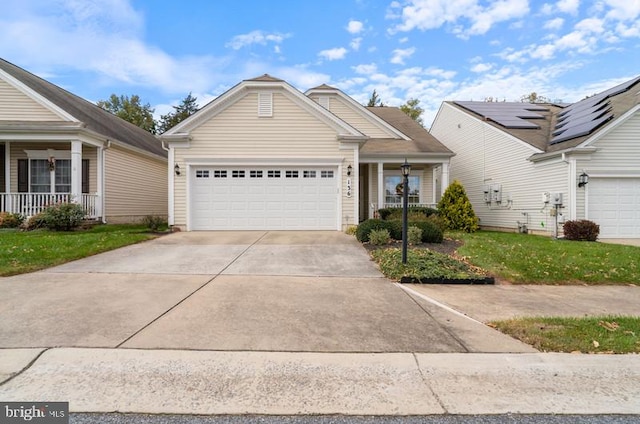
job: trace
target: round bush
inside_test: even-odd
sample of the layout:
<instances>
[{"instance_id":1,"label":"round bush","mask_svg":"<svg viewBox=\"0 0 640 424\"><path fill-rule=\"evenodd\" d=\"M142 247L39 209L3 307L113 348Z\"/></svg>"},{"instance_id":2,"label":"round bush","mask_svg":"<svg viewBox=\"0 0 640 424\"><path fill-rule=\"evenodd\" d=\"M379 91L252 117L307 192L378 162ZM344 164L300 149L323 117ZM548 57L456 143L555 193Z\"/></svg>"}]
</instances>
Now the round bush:
<instances>
[{"instance_id":1,"label":"round bush","mask_svg":"<svg viewBox=\"0 0 640 424\"><path fill-rule=\"evenodd\" d=\"M374 245L384 245L389 243L390 239L390 235L388 230L384 229L376 230L375 229L370 232L369 237L370 243Z\"/></svg>"},{"instance_id":2,"label":"round bush","mask_svg":"<svg viewBox=\"0 0 640 424\"><path fill-rule=\"evenodd\" d=\"M442 243L443 239L443 232L438 226L431 222L427 221L421 222L414 222L410 225L420 228L422 231L422 243Z\"/></svg>"},{"instance_id":3,"label":"round bush","mask_svg":"<svg viewBox=\"0 0 640 424\"><path fill-rule=\"evenodd\" d=\"M599 225L589 220L577 220L573 221L566 221L563 226L564 234L566 240L587 241L596 241L599 234Z\"/></svg>"},{"instance_id":4,"label":"round bush","mask_svg":"<svg viewBox=\"0 0 640 424\"><path fill-rule=\"evenodd\" d=\"M51 230L62 231L69 231L79 226L86 216L82 205L74 203L60 203L45 209L43 213L46 227Z\"/></svg>"},{"instance_id":5,"label":"round bush","mask_svg":"<svg viewBox=\"0 0 640 424\"><path fill-rule=\"evenodd\" d=\"M359 224L356 230L356 237L358 241L363 242L368 242L370 233L372 230L376 230L387 229L391 234L391 231L387 222L379 219L368 219Z\"/></svg>"}]
</instances>

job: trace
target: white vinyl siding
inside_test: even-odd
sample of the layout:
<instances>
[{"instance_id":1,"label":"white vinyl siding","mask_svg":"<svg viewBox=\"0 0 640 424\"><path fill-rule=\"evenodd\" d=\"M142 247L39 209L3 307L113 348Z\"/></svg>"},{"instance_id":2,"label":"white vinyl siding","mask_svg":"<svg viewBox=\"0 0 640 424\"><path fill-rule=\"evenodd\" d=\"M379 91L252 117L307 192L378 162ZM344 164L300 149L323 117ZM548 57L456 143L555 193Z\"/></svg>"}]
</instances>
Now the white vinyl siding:
<instances>
[{"instance_id":1,"label":"white vinyl siding","mask_svg":"<svg viewBox=\"0 0 640 424\"><path fill-rule=\"evenodd\" d=\"M0 78L0 120L13 121L60 121L60 117L5 81Z\"/></svg>"},{"instance_id":2,"label":"white vinyl siding","mask_svg":"<svg viewBox=\"0 0 640 424\"><path fill-rule=\"evenodd\" d=\"M462 184L483 226L490 227L518 229L518 221L527 223L529 230L553 232L554 218L550 217L549 206L545 207L541 200L542 192L563 192L565 208L562 213L568 218L569 195L567 186L568 176L568 164L557 160L534 164L527 159L536 151L496 128L486 124L446 103L442 107L430 132L456 154L451 160L450 169L450 181L459 180ZM502 186L502 202L499 207L495 202L489 207L484 203L483 190L485 184ZM507 208L509 197L512 201L511 206Z\"/></svg>"},{"instance_id":3,"label":"white vinyl siding","mask_svg":"<svg viewBox=\"0 0 640 424\"><path fill-rule=\"evenodd\" d=\"M345 102L344 100L337 96L331 96L330 111L343 120L364 134L371 138L397 138L398 136L392 132L385 129L379 124L372 121L364 117L363 114L368 112L365 110L354 110L353 106Z\"/></svg>"},{"instance_id":4,"label":"white vinyl siding","mask_svg":"<svg viewBox=\"0 0 640 424\"><path fill-rule=\"evenodd\" d=\"M272 91L273 111L273 118L265 119L257 116L258 91L250 92L222 111L190 132L191 140L188 148L175 148L175 161L182 166L188 164L205 164L209 161L242 160L270 161L295 165L300 163L311 164L315 160L327 160L342 164L343 171L341 193L345 192L346 168L350 163L354 166L354 152L350 149L341 149L335 130L290 98L288 93L282 90ZM176 226L187 227L187 177L177 175L175 179L174 202L174 221ZM349 198L343 195L341 200L343 215L343 225L352 225L355 195ZM352 176L353 184L358 184Z\"/></svg>"},{"instance_id":5,"label":"white vinyl siding","mask_svg":"<svg viewBox=\"0 0 640 424\"><path fill-rule=\"evenodd\" d=\"M105 152L105 210L107 221L113 223L138 221L148 215L167 216L167 162L160 159L155 159L114 146L110 147Z\"/></svg>"}]
</instances>

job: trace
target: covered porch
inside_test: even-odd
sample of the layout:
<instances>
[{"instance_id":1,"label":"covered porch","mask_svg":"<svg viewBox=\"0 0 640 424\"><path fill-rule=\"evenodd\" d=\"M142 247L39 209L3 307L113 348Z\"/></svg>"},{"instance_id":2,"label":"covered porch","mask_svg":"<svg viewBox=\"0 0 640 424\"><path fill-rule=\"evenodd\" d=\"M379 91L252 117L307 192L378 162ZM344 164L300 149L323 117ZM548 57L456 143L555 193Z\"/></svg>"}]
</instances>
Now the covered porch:
<instances>
[{"instance_id":1,"label":"covered porch","mask_svg":"<svg viewBox=\"0 0 640 424\"><path fill-rule=\"evenodd\" d=\"M16 133L11 140L3 139L8 136L4 133L0 143L0 212L16 213L28 217L38 214L49 206L59 203L72 202L81 204L89 219L99 219L103 217L102 175L103 147L89 144L79 140L35 140L23 139Z\"/></svg>"},{"instance_id":2,"label":"covered porch","mask_svg":"<svg viewBox=\"0 0 640 424\"><path fill-rule=\"evenodd\" d=\"M359 173L360 189L359 196L360 208L360 221L377 217L377 211L383 208L402 207L402 191L401 187L403 179L400 168L404 161L404 158L361 158ZM409 206L418 206L436 208L437 203L449 184L449 157L432 159L406 157L412 168L408 179L409 183L409 193L408 197Z\"/></svg>"}]
</instances>

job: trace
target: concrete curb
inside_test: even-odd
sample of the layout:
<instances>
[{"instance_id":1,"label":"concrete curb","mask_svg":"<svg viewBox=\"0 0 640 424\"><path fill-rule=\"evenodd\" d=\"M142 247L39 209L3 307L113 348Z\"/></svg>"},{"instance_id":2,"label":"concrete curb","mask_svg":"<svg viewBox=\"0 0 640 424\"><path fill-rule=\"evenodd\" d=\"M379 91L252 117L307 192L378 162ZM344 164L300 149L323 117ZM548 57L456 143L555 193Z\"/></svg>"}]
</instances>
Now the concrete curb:
<instances>
[{"instance_id":1,"label":"concrete curb","mask_svg":"<svg viewBox=\"0 0 640 424\"><path fill-rule=\"evenodd\" d=\"M70 401L70 412L108 412L170 414L264 414L285 415L308 414L376 415L492 414L640 414L640 355L508 354L433 354L387 353L376 354L194 351L115 349L83 349L61 348L44 352L31 367L0 387L0 398L4 401Z\"/></svg>"}]
</instances>

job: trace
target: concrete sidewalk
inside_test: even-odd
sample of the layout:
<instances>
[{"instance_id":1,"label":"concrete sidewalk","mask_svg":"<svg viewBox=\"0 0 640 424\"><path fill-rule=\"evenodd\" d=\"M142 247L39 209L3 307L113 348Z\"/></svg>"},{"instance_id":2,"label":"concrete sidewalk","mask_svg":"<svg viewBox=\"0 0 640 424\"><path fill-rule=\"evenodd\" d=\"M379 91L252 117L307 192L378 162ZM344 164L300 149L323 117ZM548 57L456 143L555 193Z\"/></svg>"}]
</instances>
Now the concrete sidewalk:
<instances>
[{"instance_id":1,"label":"concrete sidewalk","mask_svg":"<svg viewBox=\"0 0 640 424\"><path fill-rule=\"evenodd\" d=\"M0 400L9 401L69 401L71 412L118 412L164 414L263 414L286 415L309 414L382 415L483 414L640 414L640 355L508 354L423 354L401 353L366 354L253 352L230 352L115 349L62 349L10 352L14 364L35 362L26 370L0 387ZM7 351L0 350L0 363L7 363Z\"/></svg>"}]
</instances>

